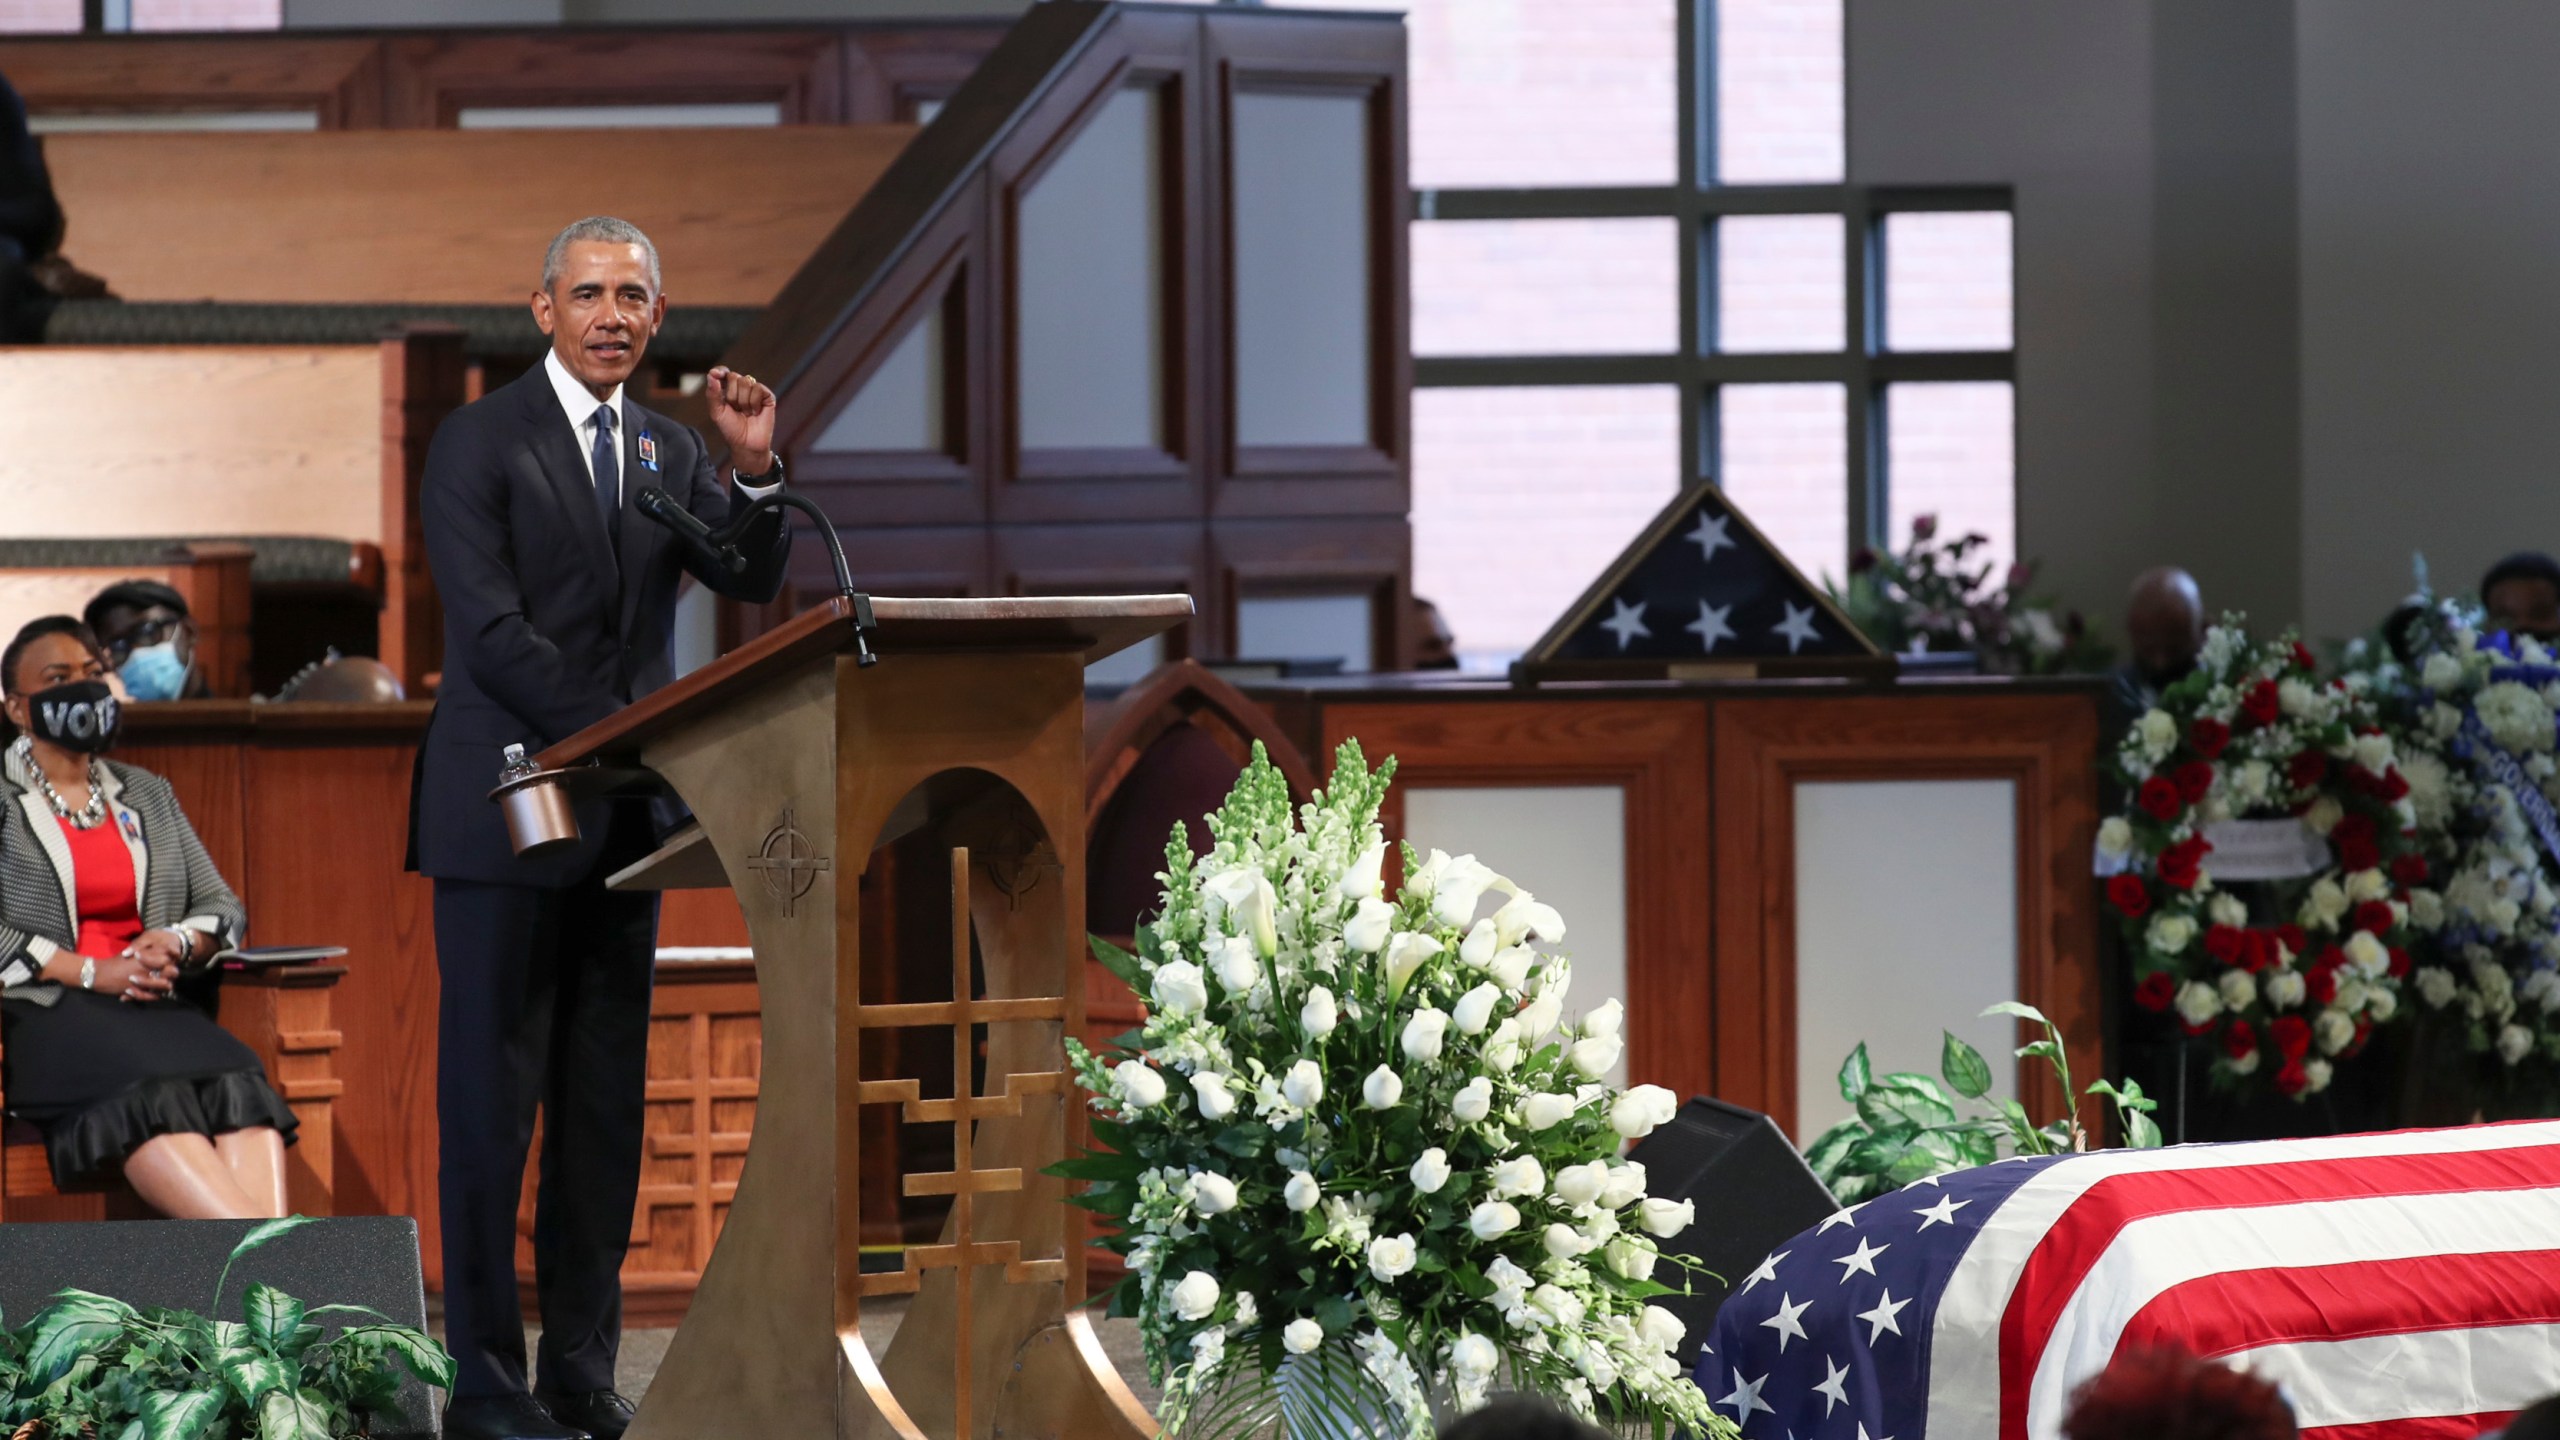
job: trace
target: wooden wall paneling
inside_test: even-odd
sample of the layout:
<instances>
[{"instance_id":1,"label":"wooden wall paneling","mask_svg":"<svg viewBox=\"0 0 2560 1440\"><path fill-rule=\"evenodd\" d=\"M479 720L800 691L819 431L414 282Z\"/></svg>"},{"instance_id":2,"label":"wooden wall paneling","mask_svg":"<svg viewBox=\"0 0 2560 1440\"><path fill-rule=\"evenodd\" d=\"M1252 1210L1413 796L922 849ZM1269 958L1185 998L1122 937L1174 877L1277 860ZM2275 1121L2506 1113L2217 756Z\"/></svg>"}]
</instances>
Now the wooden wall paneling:
<instances>
[{"instance_id":1,"label":"wooden wall paneling","mask_svg":"<svg viewBox=\"0 0 2560 1440\"><path fill-rule=\"evenodd\" d=\"M839 531L857 588L869 594L921 597L983 596L996 593L989 549L989 531L982 526L867 528L857 524ZM837 586L822 540L809 535L795 545L785 593L772 607L738 607L757 618L744 635L752 635L835 595Z\"/></svg>"},{"instance_id":2,"label":"wooden wall paneling","mask_svg":"<svg viewBox=\"0 0 2560 1440\"><path fill-rule=\"evenodd\" d=\"M1355 702L1324 707L1320 767L1343 740L1357 738L1372 766L1393 755L1399 767L1382 818L1392 842L1403 837L1403 790L1413 787L1617 786L1623 790L1626 822L1627 1055L1631 1082L1665 1084L1680 1095L1718 1094L1720 998L1710 962L1714 917L1708 905L1717 862L1711 860L1707 708L1700 700L1607 701L1560 698L1537 700Z\"/></svg>"},{"instance_id":3,"label":"wooden wall paneling","mask_svg":"<svg viewBox=\"0 0 2560 1440\"><path fill-rule=\"evenodd\" d=\"M241 751L250 736L251 709L243 700L132 704L122 710L121 739L113 758L162 776L168 782L219 873L244 900L249 898L246 777Z\"/></svg>"},{"instance_id":4,"label":"wooden wall paneling","mask_svg":"<svg viewBox=\"0 0 2560 1440\"><path fill-rule=\"evenodd\" d=\"M442 618L427 560L419 506L427 448L441 421L464 402L465 370L461 331L452 327L409 326L382 341L381 550L384 570L383 607L379 622L377 657L398 677L410 695L427 695L427 677L441 669Z\"/></svg>"},{"instance_id":5,"label":"wooden wall paneling","mask_svg":"<svg viewBox=\"0 0 2560 1440\"><path fill-rule=\"evenodd\" d=\"M804 126L746 132L697 128L368 132L75 134L48 137L49 165L71 226L65 248L131 300L524 305L538 282L542 254L561 226L585 214L620 214L650 234L660 251L673 304L760 306L771 300L908 142L910 126ZM163 239L173 205L188 215L188 244ZM572 148L611 156L610 163L563 166L560 156Z\"/></svg>"},{"instance_id":6,"label":"wooden wall paneling","mask_svg":"<svg viewBox=\"0 0 2560 1440\"><path fill-rule=\"evenodd\" d=\"M354 1081L337 1105L336 1198L340 1214L409 1214L419 1220L423 1265L432 1285L441 1268L437 1202L436 1055L439 991L434 955L431 881L405 871L406 819L415 745L428 707L415 703L389 706L260 706L258 743L243 751L247 863L243 868L254 939L263 943L332 943L350 947L334 1010Z\"/></svg>"},{"instance_id":7,"label":"wooden wall paneling","mask_svg":"<svg viewBox=\"0 0 2560 1440\"><path fill-rule=\"evenodd\" d=\"M1719 700L1714 706L1716 815L1714 879L1716 1031L1713 1094L1768 1113L1791 1134L1796 1120L1794 952L1794 789L1800 781L2006 779L2016 784L2018 995L2058 1024L2082 1075L2103 1075L2094 895L2087 868L2096 829L2097 712L2093 695L1908 695ZM2021 1096L2041 1122L2062 1114L2063 1100L2048 1071L2021 1066ZM2100 1106L2083 1098L2082 1120L2103 1124Z\"/></svg>"},{"instance_id":8,"label":"wooden wall paneling","mask_svg":"<svg viewBox=\"0 0 2560 1440\"><path fill-rule=\"evenodd\" d=\"M1196 520L1150 524L1004 525L991 531L994 573L998 592L1011 595L1190 594L1198 605L1210 594L1206 532ZM1176 660L1195 653L1196 636L1213 632L1218 619L1203 613L1165 635L1165 657Z\"/></svg>"},{"instance_id":9,"label":"wooden wall paneling","mask_svg":"<svg viewBox=\"0 0 2560 1440\"><path fill-rule=\"evenodd\" d=\"M1067 66L990 160L999 344L993 379L1002 460L991 504L998 522L1161 518L1204 513L1206 395L1201 318L1205 316L1199 209L1205 163L1199 27L1194 15L1121 11L1110 27ZM1126 86L1160 86L1160 159L1162 404L1166 435L1162 448L1034 449L1021 444L1016 377L1020 201L1113 95Z\"/></svg>"},{"instance_id":10,"label":"wooden wall paneling","mask_svg":"<svg viewBox=\"0 0 2560 1440\"><path fill-rule=\"evenodd\" d=\"M1002 22L911 27L866 27L847 32L843 38L845 118L852 123L919 123L922 102L946 100L989 54L1004 31Z\"/></svg>"},{"instance_id":11,"label":"wooden wall paneling","mask_svg":"<svg viewBox=\"0 0 2560 1440\"><path fill-rule=\"evenodd\" d=\"M994 436L989 401L994 354L992 290L983 235L987 187L982 176L926 227L857 313L796 376L774 377L778 388L777 447L789 457L792 478L845 527L981 523L987 519ZM937 310L942 324L943 452L816 453L811 448L916 324L927 323Z\"/></svg>"},{"instance_id":12,"label":"wooden wall paneling","mask_svg":"<svg viewBox=\"0 0 2560 1440\"><path fill-rule=\"evenodd\" d=\"M1222 13L1205 18L1213 86L1211 162L1204 171L1211 195L1201 214L1210 231L1212 303L1220 317L1215 355L1214 427L1219 439L1210 496L1212 513L1221 516L1407 514L1409 507L1411 357L1409 339L1408 197L1404 27L1392 20L1343 16L1307 24L1303 18ZM1244 446L1237 441L1235 258L1232 199L1232 102L1240 90L1362 94L1368 98L1371 289L1371 444L1364 446Z\"/></svg>"},{"instance_id":13,"label":"wooden wall paneling","mask_svg":"<svg viewBox=\"0 0 2560 1440\"><path fill-rule=\"evenodd\" d=\"M386 125L403 128L450 128L461 110L474 106L625 105L775 102L783 125L836 125L846 119L838 35L832 30L751 28L727 32L707 29L466 31L402 35L389 40Z\"/></svg>"},{"instance_id":14,"label":"wooden wall paneling","mask_svg":"<svg viewBox=\"0 0 2560 1440\"><path fill-rule=\"evenodd\" d=\"M247 35L214 36L14 37L0 45L0 66L33 114L154 114L189 111L307 111L316 114L321 129L371 129L383 124L384 59L378 38ZM79 211L71 210L73 254L82 235Z\"/></svg>"},{"instance_id":15,"label":"wooden wall paneling","mask_svg":"<svg viewBox=\"0 0 2560 1440\"><path fill-rule=\"evenodd\" d=\"M1214 640L1219 649L1196 652L1219 657L1233 656L1236 637L1236 612L1244 596L1359 590L1372 597L1373 653L1378 671L1401 670L1409 664L1413 642L1408 614L1411 594L1411 529L1401 515L1394 517L1323 519L1215 520L1209 527L1212 576L1210 595L1221 620L1204 638Z\"/></svg>"}]
</instances>

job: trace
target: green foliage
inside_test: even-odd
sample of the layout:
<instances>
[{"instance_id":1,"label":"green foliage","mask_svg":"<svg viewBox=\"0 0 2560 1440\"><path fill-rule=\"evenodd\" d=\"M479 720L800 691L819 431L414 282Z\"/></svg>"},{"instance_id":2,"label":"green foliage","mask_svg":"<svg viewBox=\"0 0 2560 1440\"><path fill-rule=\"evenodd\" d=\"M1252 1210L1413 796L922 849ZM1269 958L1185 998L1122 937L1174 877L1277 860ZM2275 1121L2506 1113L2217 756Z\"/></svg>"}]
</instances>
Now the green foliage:
<instances>
[{"instance_id":1,"label":"green foliage","mask_svg":"<svg viewBox=\"0 0 2560 1440\"><path fill-rule=\"evenodd\" d=\"M2039 1128L2017 1100L1987 1103L1995 1075L1980 1051L1947 1031L1943 1036L1940 1080L1907 1071L1876 1077L1864 1043L1854 1049L1837 1072L1840 1093L1858 1112L1820 1135L1806 1151L1808 1165L1843 1205L1855 1204L1933 1175L1994 1162L2004 1144L2017 1155L2048 1155L2088 1149L2089 1137L2074 1115ZM2129 1148L2154 1148L2162 1134L2148 1112L2157 1107L2133 1081L2119 1086L2101 1079L2084 1092L2111 1100ZM2043 1026L2045 1037L2016 1049L2016 1057L2043 1059L2052 1067L2064 1095L2076 1094L2058 1027L2033 1007L2004 1001L1983 1011ZM1955 1099L1980 1102L1974 1115L1960 1114Z\"/></svg>"},{"instance_id":2,"label":"green foliage","mask_svg":"<svg viewBox=\"0 0 2560 1440\"><path fill-rule=\"evenodd\" d=\"M22 1327L0 1333L0 1429L35 1424L44 1440L330 1440L367 1433L369 1416L390 1407L404 1372L441 1389L453 1384L454 1363L443 1347L415 1328L397 1325L363 1307L336 1305L315 1308L270 1286L252 1282L241 1299L242 1320L226 1322L188 1311L138 1308L107 1296L69 1288ZM216 1306L234 1262L309 1222L294 1216L255 1227L232 1250L216 1288ZM317 1318L339 1314L371 1317L329 1338Z\"/></svg>"},{"instance_id":3,"label":"green foliage","mask_svg":"<svg viewBox=\"0 0 2560 1440\"><path fill-rule=\"evenodd\" d=\"M2036 572L2031 562L2002 567L1980 555L1990 543L1986 536L1973 532L1951 539L1938 539L1936 516L1922 515L1914 518L1910 538L1901 551L1862 549L1852 559L1847 583L1825 582L1830 597L1862 632L1891 653L1972 653L1984 672L2014 674L2093 673L2105 670L2113 658L2107 647L2092 635L2080 614L2028 593Z\"/></svg>"}]
</instances>

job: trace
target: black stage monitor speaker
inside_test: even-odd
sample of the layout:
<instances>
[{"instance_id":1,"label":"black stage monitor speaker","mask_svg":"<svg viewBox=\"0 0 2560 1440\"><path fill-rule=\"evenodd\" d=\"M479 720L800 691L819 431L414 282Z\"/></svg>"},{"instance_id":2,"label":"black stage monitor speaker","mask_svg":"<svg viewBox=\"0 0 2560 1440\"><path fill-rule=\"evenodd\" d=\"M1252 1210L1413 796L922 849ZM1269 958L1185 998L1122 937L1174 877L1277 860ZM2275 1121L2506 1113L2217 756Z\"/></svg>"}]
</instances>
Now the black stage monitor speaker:
<instances>
[{"instance_id":1,"label":"black stage monitor speaker","mask_svg":"<svg viewBox=\"0 0 2560 1440\"><path fill-rule=\"evenodd\" d=\"M1786 1239L1824 1220L1839 1207L1786 1137L1764 1114L1700 1096L1683 1106L1673 1120L1633 1147L1628 1158L1646 1166L1648 1194L1673 1201L1695 1201L1694 1223L1679 1235L1659 1242L1665 1253L1691 1256L1712 1273L1690 1276L1693 1294L1658 1297L1650 1302L1679 1316L1686 1324L1683 1361L1693 1360L1700 1345L1706 1344L1722 1301ZM1676 1285L1680 1278L1666 1271L1654 1277Z\"/></svg>"},{"instance_id":2,"label":"black stage monitor speaker","mask_svg":"<svg viewBox=\"0 0 2560 1440\"><path fill-rule=\"evenodd\" d=\"M25 1323L62 1288L77 1287L136 1304L202 1312L216 1319L240 1320L240 1300L250 1282L269 1285L314 1306L352 1303L380 1311L398 1323L426 1329L416 1222L407 1216L325 1219L300 1227L243 1256L232 1268L217 1307L212 1292L235 1245L257 1221L154 1221L75 1223L13 1223L0 1225L0 1319L13 1326ZM413 1379L405 1379L394 1414L378 1417L372 1433L387 1440L434 1436L439 1430L434 1392ZM324 1321L333 1330L362 1317L331 1316Z\"/></svg>"}]
</instances>

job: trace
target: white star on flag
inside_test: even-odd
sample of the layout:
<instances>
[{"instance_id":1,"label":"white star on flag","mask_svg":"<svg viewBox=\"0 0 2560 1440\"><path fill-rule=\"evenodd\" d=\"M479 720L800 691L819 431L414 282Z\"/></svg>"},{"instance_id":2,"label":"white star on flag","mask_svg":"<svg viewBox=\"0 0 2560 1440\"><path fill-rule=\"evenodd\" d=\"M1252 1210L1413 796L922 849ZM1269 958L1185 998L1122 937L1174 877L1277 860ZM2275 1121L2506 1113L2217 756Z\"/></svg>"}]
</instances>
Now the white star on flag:
<instances>
[{"instance_id":1,"label":"white star on flag","mask_svg":"<svg viewBox=\"0 0 2560 1440\"><path fill-rule=\"evenodd\" d=\"M1826 1397L1825 1419L1832 1413L1837 1404L1846 1403L1845 1381L1849 1373L1848 1368L1839 1364L1830 1357L1824 1356L1827 1374L1824 1380L1814 1387L1814 1392Z\"/></svg>"},{"instance_id":2,"label":"white star on flag","mask_svg":"<svg viewBox=\"0 0 2560 1440\"><path fill-rule=\"evenodd\" d=\"M1782 602L1786 617L1772 632L1789 640L1790 654L1798 653L1804 643L1819 643L1820 636L1814 622L1816 611L1811 605L1800 609L1791 602Z\"/></svg>"},{"instance_id":3,"label":"white star on flag","mask_svg":"<svg viewBox=\"0 0 2560 1440\"><path fill-rule=\"evenodd\" d=\"M1689 633L1699 635L1705 652L1712 653L1721 641L1737 638L1729 622L1733 606L1716 607L1701 599L1699 603L1700 617L1684 627Z\"/></svg>"},{"instance_id":4,"label":"white star on flag","mask_svg":"<svg viewBox=\"0 0 2560 1440\"><path fill-rule=\"evenodd\" d=\"M1889 1289L1884 1290L1878 1304L1869 1311L1858 1313L1855 1318L1869 1322L1871 1326L1870 1339L1871 1346L1885 1331L1901 1335L1896 1315L1913 1301L1893 1301Z\"/></svg>"},{"instance_id":5,"label":"white star on flag","mask_svg":"<svg viewBox=\"0 0 2560 1440\"><path fill-rule=\"evenodd\" d=\"M1818 1228L1817 1234L1826 1233L1837 1225L1854 1223L1854 1217L1858 1207L1850 1207L1836 1211L1825 1219Z\"/></svg>"},{"instance_id":6,"label":"white star on flag","mask_svg":"<svg viewBox=\"0 0 2560 1440\"><path fill-rule=\"evenodd\" d=\"M1790 1338L1808 1338L1807 1333L1801 1324L1800 1317L1806 1309L1810 1308L1811 1302L1790 1302L1792 1298L1782 1291L1781 1303L1774 1317L1760 1322L1763 1327L1775 1329L1778 1333L1778 1350L1783 1355Z\"/></svg>"},{"instance_id":7,"label":"white star on flag","mask_svg":"<svg viewBox=\"0 0 2560 1440\"><path fill-rule=\"evenodd\" d=\"M1641 603L1630 603L1622 599L1613 599L1613 614L1599 625L1615 635L1619 651L1624 652L1633 638L1648 637L1650 633L1642 618L1647 607Z\"/></svg>"},{"instance_id":8,"label":"white star on flag","mask_svg":"<svg viewBox=\"0 0 2560 1440\"><path fill-rule=\"evenodd\" d=\"M1871 1440L1861 1421L1858 1427L1857 1440ZM1892 1440L1891 1436L1875 1437L1875 1440Z\"/></svg>"},{"instance_id":9,"label":"white star on flag","mask_svg":"<svg viewBox=\"0 0 2560 1440\"><path fill-rule=\"evenodd\" d=\"M1936 1205L1913 1212L1922 1218L1921 1230L1925 1230L1936 1224L1953 1224L1955 1211L1969 1205L1971 1201L1960 1201L1942 1191L1940 1200Z\"/></svg>"},{"instance_id":10,"label":"white star on flag","mask_svg":"<svg viewBox=\"0 0 2560 1440\"><path fill-rule=\"evenodd\" d=\"M1726 548L1738 548L1738 543L1729 537L1729 517L1710 516L1706 511L1700 510L1696 529L1684 538L1700 546L1703 562L1711 562L1715 554Z\"/></svg>"},{"instance_id":11,"label":"white star on flag","mask_svg":"<svg viewBox=\"0 0 2560 1440\"><path fill-rule=\"evenodd\" d=\"M1857 1250L1847 1255L1834 1258L1833 1263L1843 1264L1845 1270L1840 1282L1845 1283L1853 1274L1864 1273L1872 1277L1876 1274L1873 1266L1874 1259L1889 1250L1891 1246L1871 1246L1867 1238L1860 1236Z\"/></svg>"},{"instance_id":12,"label":"white star on flag","mask_svg":"<svg viewBox=\"0 0 2560 1440\"><path fill-rule=\"evenodd\" d=\"M1746 1294L1760 1282L1773 1281L1776 1266L1785 1260L1791 1252L1778 1252L1765 1259L1759 1268L1750 1273L1744 1286L1736 1295L1737 1299Z\"/></svg>"},{"instance_id":13,"label":"white star on flag","mask_svg":"<svg viewBox=\"0 0 2560 1440\"><path fill-rule=\"evenodd\" d=\"M1767 1375L1755 1381L1745 1381L1737 1368L1731 1371L1735 1388L1733 1393L1714 1402L1718 1406L1734 1406L1736 1423L1746 1421L1753 1410L1774 1414L1774 1409L1760 1398L1760 1392L1767 1382Z\"/></svg>"}]
</instances>

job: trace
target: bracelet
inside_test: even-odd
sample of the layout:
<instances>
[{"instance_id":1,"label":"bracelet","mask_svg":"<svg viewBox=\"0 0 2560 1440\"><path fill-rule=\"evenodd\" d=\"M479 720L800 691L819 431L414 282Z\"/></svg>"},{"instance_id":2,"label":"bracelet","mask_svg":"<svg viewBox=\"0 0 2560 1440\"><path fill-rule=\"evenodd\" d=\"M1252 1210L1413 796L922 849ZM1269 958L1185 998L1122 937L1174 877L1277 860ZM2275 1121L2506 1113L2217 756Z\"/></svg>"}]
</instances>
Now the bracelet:
<instances>
[{"instance_id":1,"label":"bracelet","mask_svg":"<svg viewBox=\"0 0 2560 1440\"><path fill-rule=\"evenodd\" d=\"M97 962L94 957L83 957L79 978L81 988L85 991L93 990L96 976Z\"/></svg>"}]
</instances>

